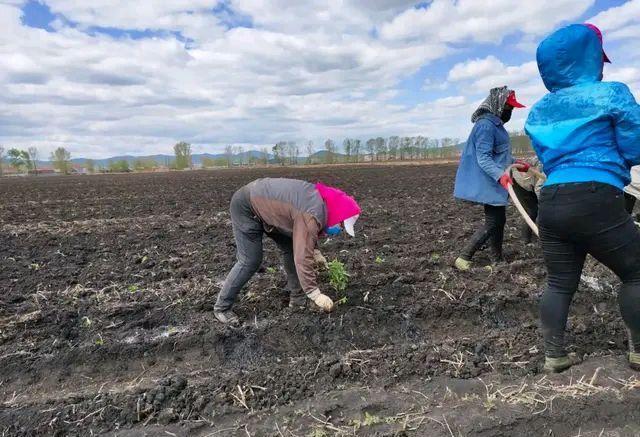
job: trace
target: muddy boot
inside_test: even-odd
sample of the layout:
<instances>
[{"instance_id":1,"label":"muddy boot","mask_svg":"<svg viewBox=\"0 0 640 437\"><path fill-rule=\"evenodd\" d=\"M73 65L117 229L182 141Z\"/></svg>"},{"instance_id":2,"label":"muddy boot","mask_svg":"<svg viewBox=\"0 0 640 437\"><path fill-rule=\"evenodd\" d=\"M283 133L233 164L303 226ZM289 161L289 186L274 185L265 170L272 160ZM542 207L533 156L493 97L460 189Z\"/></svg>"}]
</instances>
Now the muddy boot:
<instances>
[{"instance_id":1,"label":"muddy boot","mask_svg":"<svg viewBox=\"0 0 640 437\"><path fill-rule=\"evenodd\" d=\"M491 263L494 264L498 264L506 262L503 254L502 251L498 251L493 248L489 250L489 258Z\"/></svg>"},{"instance_id":2,"label":"muddy boot","mask_svg":"<svg viewBox=\"0 0 640 437\"><path fill-rule=\"evenodd\" d=\"M470 270L472 266L472 262L469 260L467 260L462 257L458 257L455 261L454 264L455 268L459 270L460 271L466 271Z\"/></svg>"},{"instance_id":3,"label":"muddy boot","mask_svg":"<svg viewBox=\"0 0 640 437\"><path fill-rule=\"evenodd\" d=\"M640 353L634 352L630 352L628 357L629 359L629 365L631 369L638 371L640 371Z\"/></svg>"},{"instance_id":4,"label":"muddy boot","mask_svg":"<svg viewBox=\"0 0 640 437\"><path fill-rule=\"evenodd\" d=\"M218 321L224 324L234 326L239 325L240 321L237 315L231 310L224 311L214 311L214 315Z\"/></svg>"},{"instance_id":5,"label":"muddy boot","mask_svg":"<svg viewBox=\"0 0 640 437\"><path fill-rule=\"evenodd\" d=\"M574 363L569 356L563 356L565 357L553 358L549 357L545 357L545 362L543 370L548 373L559 373L571 367Z\"/></svg>"}]
</instances>

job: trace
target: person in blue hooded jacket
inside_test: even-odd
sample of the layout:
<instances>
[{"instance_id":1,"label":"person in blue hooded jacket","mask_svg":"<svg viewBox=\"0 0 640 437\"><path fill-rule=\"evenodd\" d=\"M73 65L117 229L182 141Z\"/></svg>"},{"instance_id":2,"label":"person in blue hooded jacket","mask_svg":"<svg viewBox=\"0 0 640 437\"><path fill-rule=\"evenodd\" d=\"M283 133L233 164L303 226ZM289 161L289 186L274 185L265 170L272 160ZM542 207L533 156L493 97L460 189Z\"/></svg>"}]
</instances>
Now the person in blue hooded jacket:
<instances>
[{"instance_id":1,"label":"person in blue hooded jacket","mask_svg":"<svg viewBox=\"0 0 640 437\"><path fill-rule=\"evenodd\" d=\"M542 41L537 50L537 62L541 77L549 93L534 105L524 126L548 177L541 191L538 221L544 259L548 273L548 284L540 303L540 314L545 346L545 371L560 372L573 364L565 349L564 335L570 304L579 283L586 255L590 254L613 271L622 281L618 296L620 311L629 333L629 361L632 368L640 371L640 258L640 233L625 208L623 189L630 181L630 167L640 164L640 108L627 86L619 82L602 82L605 57L599 31L591 25L575 24L558 30Z\"/></svg>"},{"instance_id":2,"label":"person in blue hooded jacket","mask_svg":"<svg viewBox=\"0 0 640 437\"><path fill-rule=\"evenodd\" d=\"M470 269L472 256L488 241L492 260L496 262L502 260L502 247L508 200L507 184L512 183L510 176L504 171L515 162L512 156L509 135L503 125L511 119L513 109L525 107L517 101L514 91L505 86L491 89L489 95L473 114L471 120L474 125L462 153L455 181L454 196L459 199L484 205L485 222L473 235L454 264L457 269L465 271ZM515 161L520 164L519 171L528 171L529 165L523 161Z\"/></svg>"}]
</instances>

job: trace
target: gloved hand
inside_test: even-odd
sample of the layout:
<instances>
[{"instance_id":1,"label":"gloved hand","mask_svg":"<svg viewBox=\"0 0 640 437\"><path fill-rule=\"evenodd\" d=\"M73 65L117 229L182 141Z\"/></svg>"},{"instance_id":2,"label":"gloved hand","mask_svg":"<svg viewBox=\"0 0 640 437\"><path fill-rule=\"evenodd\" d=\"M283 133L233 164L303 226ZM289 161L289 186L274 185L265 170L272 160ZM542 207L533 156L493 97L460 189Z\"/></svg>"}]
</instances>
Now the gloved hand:
<instances>
[{"instance_id":1,"label":"gloved hand","mask_svg":"<svg viewBox=\"0 0 640 437\"><path fill-rule=\"evenodd\" d=\"M516 169L520 172L528 172L531 167L531 165L525 161L523 160L517 159L514 163L516 167Z\"/></svg>"},{"instance_id":2,"label":"gloved hand","mask_svg":"<svg viewBox=\"0 0 640 437\"><path fill-rule=\"evenodd\" d=\"M314 262L318 265L320 265L326 268L328 267L328 263L326 259L318 249L314 249Z\"/></svg>"},{"instance_id":3,"label":"gloved hand","mask_svg":"<svg viewBox=\"0 0 640 437\"><path fill-rule=\"evenodd\" d=\"M334 304L331 298L323 293L318 289L316 289L306 295L317 305L326 312L330 312L333 310Z\"/></svg>"},{"instance_id":4,"label":"gloved hand","mask_svg":"<svg viewBox=\"0 0 640 437\"><path fill-rule=\"evenodd\" d=\"M509 185L513 185L513 180L509 174L507 173L506 173L502 175L498 181L502 187L506 190L508 190Z\"/></svg>"}]
</instances>

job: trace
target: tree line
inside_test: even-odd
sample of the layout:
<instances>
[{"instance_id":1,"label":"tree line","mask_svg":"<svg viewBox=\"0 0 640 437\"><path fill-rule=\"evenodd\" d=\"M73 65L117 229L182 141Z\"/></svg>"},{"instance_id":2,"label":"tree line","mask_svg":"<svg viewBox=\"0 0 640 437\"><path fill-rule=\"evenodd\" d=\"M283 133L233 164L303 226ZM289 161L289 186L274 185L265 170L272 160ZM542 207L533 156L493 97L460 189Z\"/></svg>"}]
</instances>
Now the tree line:
<instances>
[{"instance_id":1,"label":"tree line","mask_svg":"<svg viewBox=\"0 0 640 437\"><path fill-rule=\"evenodd\" d=\"M431 138L423 136L406 137L392 136L387 138L381 137L371 138L365 141L355 138L345 138L339 146L333 139L328 139L318 148L312 140L301 144L295 141L279 141L270 149L263 147L258 151L254 150L246 151L243 146L226 146L222 157L215 158L203 157L201 163L202 168L267 165L273 163L279 165L353 163L380 161L446 159L453 159L457 157L461 146L459 138ZM137 171L152 171L162 167L174 170L190 169L194 167L190 143L182 141L174 145L174 158L161 163L149 158L141 158L131 161L123 159L111 160L105 165L99 165L93 160L87 158L82 166L87 173L117 173ZM19 173L38 174L39 151L35 146L24 149L12 148L7 150L0 145L0 177L3 173L3 166L6 162ZM49 158L54 169L59 173L68 174L73 171L70 152L63 147L59 147L51 153ZM510 136L514 154L523 155L532 152L530 140L523 131L511 131ZM305 158L301 159L303 153Z\"/></svg>"},{"instance_id":2,"label":"tree line","mask_svg":"<svg viewBox=\"0 0 640 437\"><path fill-rule=\"evenodd\" d=\"M452 158L456 156L458 152L456 146L460 139L446 137L440 139L421 136L409 137L392 136L387 138L381 137L371 138L365 141L355 138L345 138L342 142L341 147L332 139L327 139L318 151L312 140L308 142L302 147L294 141L280 141L271 149L275 162L282 165L300 164L300 154L303 149L307 157L304 163L324 163L329 164L341 162L354 163L369 161L411 160Z\"/></svg>"},{"instance_id":3,"label":"tree line","mask_svg":"<svg viewBox=\"0 0 640 437\"><path fill-rule=\"evenodd\" d=\"M0 176L3 175L5 161L19 173L37 174L38 170L39 150L35 147L28 147L25 151L24 149L12 148L6 150L4 146L0 146ZM52 152L49 158L53 167L61 173L68 174L71 169L70 153L63 147L59 147Z\"/></svg>"}]
</instances>

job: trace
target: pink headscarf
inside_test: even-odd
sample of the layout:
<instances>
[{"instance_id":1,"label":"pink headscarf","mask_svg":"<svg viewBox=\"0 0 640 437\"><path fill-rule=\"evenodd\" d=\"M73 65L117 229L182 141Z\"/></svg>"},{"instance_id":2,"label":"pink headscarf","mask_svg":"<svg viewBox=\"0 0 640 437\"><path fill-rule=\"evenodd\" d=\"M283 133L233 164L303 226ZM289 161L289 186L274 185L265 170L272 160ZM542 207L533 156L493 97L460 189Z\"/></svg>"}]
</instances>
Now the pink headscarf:
<instances>
[{"instance_id":1,"label":"pink headscarf","mask_svg":"<svg viewBox=\"0 0 640 437\"><path fill-rule=\"evenodd\" d=\"M326 226L330 227L340 223L347 219L360 214L361 210L355 199L338 189L324 185L321 183L317 183L316 188L327 206L327 221Z\"/></svg>"}]
</instances>

